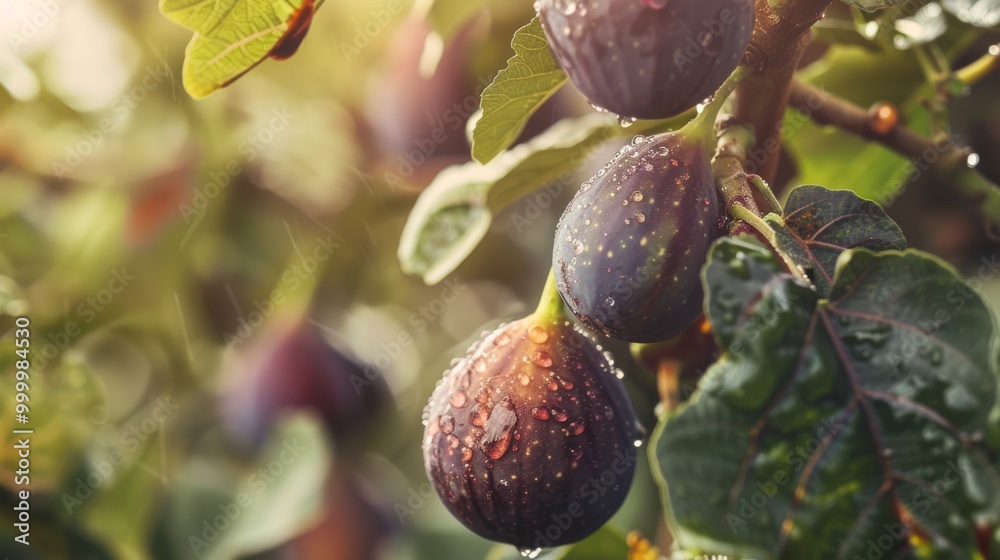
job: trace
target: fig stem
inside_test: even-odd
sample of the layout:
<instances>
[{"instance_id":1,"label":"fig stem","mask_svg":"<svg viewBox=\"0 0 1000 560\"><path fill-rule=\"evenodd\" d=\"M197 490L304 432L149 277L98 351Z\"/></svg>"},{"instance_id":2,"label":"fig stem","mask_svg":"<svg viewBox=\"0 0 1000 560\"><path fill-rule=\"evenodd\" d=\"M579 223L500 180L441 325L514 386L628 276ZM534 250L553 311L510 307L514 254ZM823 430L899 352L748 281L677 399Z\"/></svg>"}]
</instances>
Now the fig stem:
<instances>
[{"instance_id":1,"label":"fig stem","mask_svg":"<svg viewBox=\"0 0 1000 560\"><path fill-rule=\"evenodd\" d=\"M559 293L554 270L550 269L548 276L537 307L534 313L535 317L540 320L546 320L554 324L557 324L565 320L564 303Z\"/></svg>"},{"instance_id":2,"label":"fig stem","mask_svg":"<svg viewBox=\"0 0 1000 560\"><path fill-rule=\"evenodd\" d=\"M731 216L748 224L765 238L768 243L776 247L777 240L774 230L768 225L764 219L738 202L731 205L728 210Z\"/></svg>"},{"instance_id":3,"label":"fig stem","mask_svg":"<svg viewBox=\"0 0 1000 560\"><path fill-rule=\"evenodd\" d=\"M772 211L780 215L784 215L783 207L767 183L763 178L758 175L749 175L748 179L750 183L754 188L766 201Z\"/></svg>"},{"instance_id":4,"label":"fig stem","mask_svg":"<svg viewBox=\"0 0 1000 560\"><path fill-rule=\"evenodd\" d=\"M715 142L714 125L724 105L742 79L752 73L752 69L740 64L719 88L708 103L704 105L701 111L687 124L679 132L689 137L701 139L710 150Z\"/></svg>"}]
</instances>

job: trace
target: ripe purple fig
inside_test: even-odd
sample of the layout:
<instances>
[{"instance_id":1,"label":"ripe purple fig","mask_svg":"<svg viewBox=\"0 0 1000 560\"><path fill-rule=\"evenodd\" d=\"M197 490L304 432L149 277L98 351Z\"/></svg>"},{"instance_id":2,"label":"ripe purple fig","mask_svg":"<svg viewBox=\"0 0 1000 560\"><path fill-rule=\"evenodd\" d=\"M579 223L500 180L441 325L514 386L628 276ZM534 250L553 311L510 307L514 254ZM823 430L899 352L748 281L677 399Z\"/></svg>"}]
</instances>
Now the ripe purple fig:
<instances>
[{"instance_id":1,"label":"ripe purple fig","mask_svg":"<svg viewBox=\"0 0 1000 560\"><path fill-rule=\"evenodd\" d=\"M594 106L625 117L651 119L672 117L691 108L713 94L736 68L748 47L754 24L754 0L538 0L536 7L554 56L576 87Z\"/></svg>"},{"instance_id":2,"label":"ripe purple fig","mask_svg":"<svg viewBox=\"0 0 1000 560\"><path fill-rule=\"evenodd\" d=\"M702 309L703 291L700 274L710 244L724 234L724 216L717 197L706 141L683 130L651 137L637 137L595 176L584 184L565 211L557 228L552 261L560 294L572 312L586 324L614 338L632 342L653 342L673 338L693 323Z\"/></svg>"},{"instance_id":3,"label":"ripe purple fig","mask_svg":"<svg viewBox=\"0 0 1000 560\"><path fill-rule=\"evenodd\" d=\"M630 402L610 357L592 340L560 318L554 319L538 313L494 330L471 347L466 357L456 362L433 393L425 413L424 455L427 474L445 505L467 528L488 539L509 543L524 551L577 542L601 527L622 504L633 479L640 429Z\"/></svg>"}]
</instances>

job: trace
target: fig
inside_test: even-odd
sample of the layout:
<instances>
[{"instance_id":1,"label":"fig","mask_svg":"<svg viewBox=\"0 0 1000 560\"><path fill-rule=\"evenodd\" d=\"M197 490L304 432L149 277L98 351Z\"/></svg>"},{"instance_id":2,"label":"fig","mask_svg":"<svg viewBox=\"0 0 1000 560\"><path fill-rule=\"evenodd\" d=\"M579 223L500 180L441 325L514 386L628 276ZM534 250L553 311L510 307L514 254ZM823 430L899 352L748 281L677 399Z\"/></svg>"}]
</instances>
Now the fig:
<instances>
[{"instance_id":1,"label":"fig","mask_svg":"<svg viewBox=\"0 0 1000 560\"><path fill-rule=\"evenodd\" d=\"M584 323L612 338L632 342L654 342L672 338L692 324L702 310L703 291L700 275L710 244L725 233L725 220L715 187L707 144L702 137L681 130L650 137L638 136L589 181L585 182L565 211L557 227L552 261L560 294L572 312Z\"/></svg>"},{"instance_id":2,"label":"fig","mask_svg":"<svg viewBox=\"0 0 1000 560\"><path fill-rule=\"evenodd\" d=\"M516 545L523 552L580 541L601 527L621 505L632 482L641 429L612 359L592 339L563 319L550 319L538 313L491 331L470 348L466 357L455 361L434 392L425 411L424 456L428 477L447 508L468 528L484 538Z\"/></svg>"},{"instance_id":3,"label":"fig","mask_svg":"<svg viewBox=\"0 0 1000 560\"><path fill-rule=\"evenodd\" d=\"M579 0L538 0L536 7L554 57L576 87L595 107L629 118L657 119L675 116L693 107L713 94L738 65L748 47L754 24L754 0L606 0L598 2Z\"/></svg>"},{"instance_id":4,"label":"fig","mask_svg":"<svg viewBox=\"0 0 1000 560\"><path fill-rule=\"evenodd\" d=\"M395 405L391 392L380 371L357 360L347 350L333 347L317 328L306 322L279 323L252 340L227 364L220 404L222 423L237 442L255 448L264 443L271 427L280 415L294 410L310 410L319 416L343 453L366 447L366 436L378 428L376 419L392 415Z\"/></svg>"}]
</instances>

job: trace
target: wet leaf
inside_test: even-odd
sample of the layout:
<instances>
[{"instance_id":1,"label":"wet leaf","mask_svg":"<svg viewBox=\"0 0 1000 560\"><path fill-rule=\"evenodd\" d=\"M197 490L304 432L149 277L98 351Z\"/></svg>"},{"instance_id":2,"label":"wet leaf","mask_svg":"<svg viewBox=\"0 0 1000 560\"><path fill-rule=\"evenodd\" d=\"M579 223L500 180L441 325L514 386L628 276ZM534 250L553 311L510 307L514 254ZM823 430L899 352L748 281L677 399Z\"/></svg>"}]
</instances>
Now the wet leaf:
<instances>
[{"instance_id":1,"label":"wet leaf","mask_svg":"<svg viewBox=\"0 0 1000 560\"><path fill-rule=\"evenodd\" d=\"M768 222L776 233L779 250L792 261L804 269L821 294L829 293L838 257L843 251L853 248L865 248L877 251L891 249L903 250L908 246L901 230L876 203L861 198L849 191L835 191L817 186L804 186L792 190L785 205L783 220L768 217Z\"/></svg>"},{"instance_id":2,"label":"wet leaf","mask_svg":"<svg viewBox=\"0 0 1000 560\"><path fill-rule=\"evenodd\" d=\"M760 284L755 297L741 302L739 328L723 342L725 354L707 373L690 403L661 419L652 449L679 545L762 559L788 558L813 559L865 557L874 542L883 558L918 558L913 546L922 546L941 558L974 558L979 518L996 521L1000 476L982 439L997 401L997 377L994 365L995 322L981 299L951 270L932 257L916 251L875 253L854 248L840 257L828 300L784 274ZM723 292L759 276L751 266L767 266L762 253L733 261L742 243L724 239L714 250L707 269L710 305Z\"/></svg>"}]
</instances>

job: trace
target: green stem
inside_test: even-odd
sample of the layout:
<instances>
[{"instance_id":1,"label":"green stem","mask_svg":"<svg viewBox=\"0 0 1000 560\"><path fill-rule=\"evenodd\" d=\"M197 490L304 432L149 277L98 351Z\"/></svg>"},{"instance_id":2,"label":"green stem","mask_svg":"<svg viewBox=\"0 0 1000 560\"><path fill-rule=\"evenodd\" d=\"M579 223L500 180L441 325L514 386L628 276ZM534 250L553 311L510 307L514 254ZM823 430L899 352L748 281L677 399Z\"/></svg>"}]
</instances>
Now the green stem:
<instances>
[{"instance_id":1,"label":"green stem","mask_svg":"<svg viewBox=\"0 0 1000 560\"><path fill-rule=\"evenodd\" d=\"M687 137L701 138L710 149L714 144L716 139L714 128L716 120L726 102L741 80L752 72L752 68L741 65L731 74L715 93L711 100L704 106L699 114L680 130Z\"/></svg>"},{"instance_id":2,"label":"green stem","mask_svg":"<svg viewBox=\"0 0 1000 560\"><path fill-rule=\"evenodd\" d=\"M972 86L983 79L1000 66L1000 44L996 44L989 47L987 54L966 66L955 71L955 77L967 86Z\"/></svg>"},{"instance_id":3,"label":"green stem","mask_svg":"<svg viewBox=\"0 0 1000 560\"><path fill-rule=\"evenodd\" d=\"M540 320L546 320L554 324L562 323L566 318L562 299L559 293L554 272L551 268L538 304L533 316Z\"/></svg>"},{"instance_id":4,"label":"green stem","mask_svg":"<svg viewBox=\"0 0 1000 560\"><path fill-rule=\"evenodd\" d=\"M780 202L774 194L767 183L759 175L750 175L748 178L751 184L758 193L762 195L765 200L768 204L772 211L780 215L783 214L783 208Z\"/></svg>"},{"instance_id":5,"label":"green stem","mask_svg":"<svg viewBox=\"0 0 1000 560\"><path fill-rule=\"evenodd\" d=\"M750 225L768 241L772 246L776 246L776 236L774 231L763 218L740 204L732 204L728 210L731 216Z\"/></svg>"}]
</instances>

